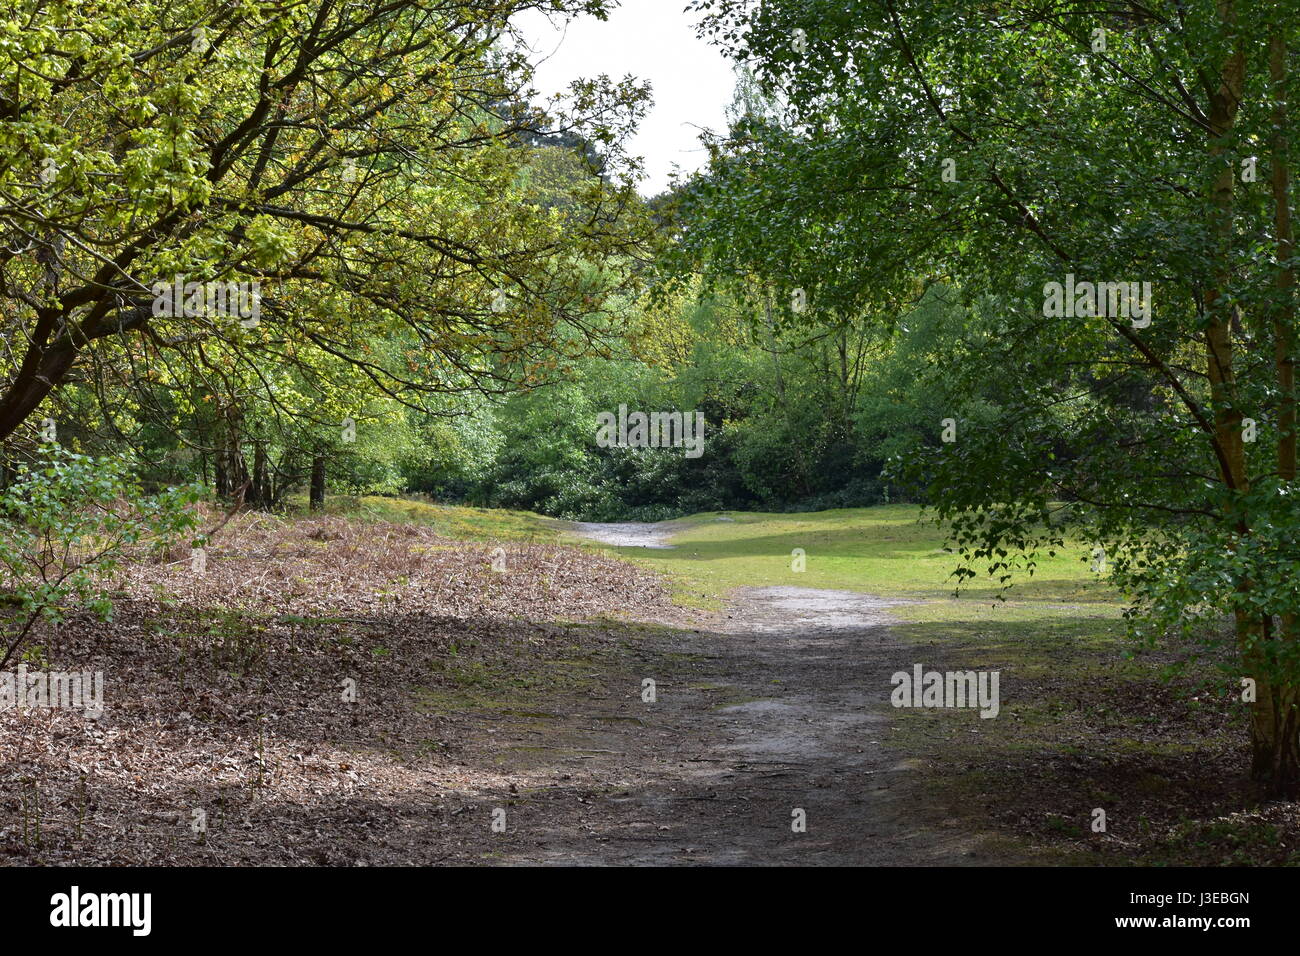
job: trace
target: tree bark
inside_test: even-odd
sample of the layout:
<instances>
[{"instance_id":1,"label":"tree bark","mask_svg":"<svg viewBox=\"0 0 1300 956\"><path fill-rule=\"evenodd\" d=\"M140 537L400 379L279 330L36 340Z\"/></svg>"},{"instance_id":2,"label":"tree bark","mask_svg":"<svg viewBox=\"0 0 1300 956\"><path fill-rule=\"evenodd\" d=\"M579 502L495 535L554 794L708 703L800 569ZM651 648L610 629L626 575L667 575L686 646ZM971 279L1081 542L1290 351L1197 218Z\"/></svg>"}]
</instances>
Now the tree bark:
<instances>
[{"instance_id":1,"label":"tree bark","mask_svg":"<svg viewBox=\"0 0 1300 956\"><path fill-rule=\"evenodd\" d=\"M324 507L326 490L326 460L323 454L313 455L310 483L309 501L311 510L319 510Z\"/></svg>"},{"instance_id":2,"label":"tree bark","mask_svg":"<svg viewBox=\"0 0 1300 956\"><path fill-rule=\"evenodd\" d=\"M1288 116L1286 23L1274 22L1269 43L1269 65L1273 102L1270 159L1276 254L1279 266L1275 281L1277 299L1273 311L1276 374L1279 394L1277 468L1280 481L1291 484L1296 477L1296 412L1294 342L1295 309L1294 304L1295 269L1288 262L1294 254L1294 240L1289 201L1289 145L1286 133ZM1297 638L1295 615L1283 613L1276 634L1269 619L1256 631L1250 628L1246 633L1259 635L1247 661L1255 675L1257 699L1252 708L1252 775L1265 785L1269 797L1300 798L1300 686L1285 674L1274 676L1265 669L1266 660L1289 660L1286 654L1265 654L1268 642L1293 643Z\"/></svg>"},{"instance_id":3,"label":"tree bark","mask_svg":"<svg viewBox=\"0 0 1300 956\"><path fill-rule=\"evenodd\" d=\"M1245 87L1245 55L1239 38L1221 71L1219 85L1210 102L1210 158L1217 169L1212 194L1215 239L1221 264L1205 297L1207 311L1206 360L1214 412L1214 437L1219 448L1221 477L1230 494L1225 517L1243 539L1251 534L1250 524L1237 499L1251 489L1235 379L1233 331L1239 321L1234 307L1220 303L1231 279L1228 253L1232 242L1236 164L1229 161L1228 147ZM1270 796L1291 798L1300 795L1300 744L1297 740L1297 688L1294 682L1275 672L1277 659L1266 651L1270 641L1288 638L1285 622L1281 636L1275 633L1272 617L1238 610L1235 616L1237 638L1247 676L1256 681L1256 699L1251 708L1252 775ZM1220 20L1226 35L1237 34L1236 4L1231 0L1220 0ZM1279 50L1270 40L1270 61L1281 53L1282 62L1269 64L1275 86L1279 68L1285 79L1285 46ZM1275 199L1280 186L1285 194L1286 180L1278 180L1278 163L1274 157L1273 186ZM1248 578L1237 583L1238 593L1244 597L1253 587ZM1287 374L1285 360L1278 365L1279 377ZM1289 213L1282 213L1282 224L1289 228ZM1285 27L1278 26L1275 36L1283 36ZM1279 444L1279 456L1289 454ZM1275 95L1284 96L1284 90L1275 88ZM1287 413L1284 391L1282 414ZM1284 99L1274 106L1284 108ZM1280 338L1274 348L1282 349Z\"/></svg>"},{"instance_id":4,"label":"tree bark","mask_svg":"<svg viewBox=\"0 0 1300 956\"><path fill-rule=\"evenodd\" d=\"M1289 200L1289 144L1286 132L1288 119L1287 66L1288 47L1284 24L1275 24L1270 40L1270 77L1274 101L1272 121L1271 175L1276 253L1280 266L1276 276L1277 300L1274 316L1275 357L1281 404L1279 415L1278 473L1283 482L1296 479L1297 455L1294 337L1295 321L1294 293L1295 269L1288 263L1294 255L1294 239Z\"/></svg>"},{"instance_id":5,"label":"tree bark","mask_svg":"<svg viewBox=\"0 0 1300 956\"><path fill-rule=\"evenodd\" d=\"M250 483L246 462L243 455L241 427L237 411L232 410L226 421L218 423L219 445L215 454L216 472L215 491L219 498L229 499L234 497L238 491Z\"/></svg>"},{"instance_id":6,"label":"tree bark","mask_svg":"<svg viewBox=\"0 0 1300 956\"><path fill-rule=\"evenodd\" d=\"M1220 264L1204 297L1209 322L1206 332L1206 361L1214 411L1215 440L1221 450L1220 469L1223 483L1232 491L1245 492L1247 477L1240 411L1235 405L1236 391L1232 335L1233 321L1232 306L1219 304L1231 279L1229 259L1234 214L1235 164L1229 161L1227 140L1234 127L1244 86L1245 58L1239 41L1221 70L1220 84L1212 98L1209 119L1211 130L1209 156L1217 170L1211 196L1214 212L1214 232ZM1220 14L1225 30L1236 31L1235 2L1224 0L1220 4Z\"/></svg>"},{"instance_id":7,"label":"tree bark","mask_svg":"<svg viewBox=\"0 0 1300 956\"><path fill-rule=\"evenodd\" d=\"M249 501L252 506L260 508L269 508L273 502L273 490L270 475L269 461L265 440L257 440L254 444L254 458Z\"/></svg>"},{"instance_id":8,"label":"tree bark","mask_svg":"<svg viewBox=\"0 0 1300 956\"><path fill-rule=\"evenodd\" d=\"M1211 98L1209 156L1216 172L1211 194L1214 236L1219 263L1205 297L1208 322L1206 332L1206 363L1214 413L1214 440L1218 447L1221 477L1228 491L1226 519L1243 539L1250 534L1249 523L1237 499L1250 489L1235 377L1233 331L1238 319L1234 307L1221 301L1231 280L1229 260L1235 205L1236 164L1230 161L1229 145L1245 86L1245 55L1238 38L1220 73L1219 84ZM1235 614L1236 634L1246 673L1256 681L1256 699L1251 710L1252 774L1270 795L1289 796L1296 788L1294 692L1287 684L1273 680L1264 646L1272 637L1272 620L1239 610ZM1226 36L1238 33L1235 0L1219 0L1219 16ZM1243 598L1251 589L1250 580L1240 580L1235 587Z\"/></svg>"},{"instance_id":9,"label":"tree bark","mask_svg":"<svg viewBox=\"0 0 1300 956\"><path fill-rule=\"evenodd\" d=\"M0 440L13 434L55 388L65 380L84 347L93 340L141 328L151 316L150 308L145 306L115 311L105 299L93 304L89 316L78 325L72 322L70 312L56 309L38 310L31 337L19 369L0 396Z\"/></svg>"}]
</instances>

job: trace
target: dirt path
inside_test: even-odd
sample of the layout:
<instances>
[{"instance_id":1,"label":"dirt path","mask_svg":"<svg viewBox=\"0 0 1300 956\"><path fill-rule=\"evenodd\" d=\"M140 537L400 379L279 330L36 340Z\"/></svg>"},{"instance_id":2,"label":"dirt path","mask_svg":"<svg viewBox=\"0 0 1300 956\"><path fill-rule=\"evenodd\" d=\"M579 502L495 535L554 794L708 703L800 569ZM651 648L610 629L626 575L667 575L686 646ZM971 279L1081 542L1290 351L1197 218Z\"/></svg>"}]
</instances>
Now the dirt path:
<instances>
[{"instance_id":1,"label":"dirt path","mask_svg":"<svg viewBox=\"0 0 1300 956\"><path fill-rule=\"evenodd\" d=\"M765 587L740 590L727 610L697 629L652 628L619 641L602 662L597 685L580 695L559 695L512 726L493 729L498 767L514 780L507 804L508 830L483 844L499 862L569 864L802 864L892 865L987 862L968 833L922 827L907 757L889 747L888 677L917 653L890 636L889 602L856 593L787 587ZM642 698L646 679L655 681L653 702ZM792 828L798 810L806 817L806 832Z\"/></svg>"},{"instance_id":2,"label":"dirt path","mask_svg":"<svg viewBox=\"0 0 1300 956\"><path fill-rule=\"evenodd\" d=\"M583 522L556 522L554 526L573 534L599 543L620 547L641 547L659 549L675 548L666 541L678 530L673 522L649 523L633 522L611 523Z\"/></svg>"}]
</instances>

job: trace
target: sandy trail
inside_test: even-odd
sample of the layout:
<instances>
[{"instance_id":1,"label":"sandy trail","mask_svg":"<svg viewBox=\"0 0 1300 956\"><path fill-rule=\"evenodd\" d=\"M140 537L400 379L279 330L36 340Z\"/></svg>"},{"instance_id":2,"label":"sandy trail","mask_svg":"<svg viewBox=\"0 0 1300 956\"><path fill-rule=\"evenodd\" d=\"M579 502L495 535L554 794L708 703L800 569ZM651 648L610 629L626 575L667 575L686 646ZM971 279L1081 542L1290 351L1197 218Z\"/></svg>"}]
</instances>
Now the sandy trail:
<instances>
[{"instance_id":1,"label":"sandy trail","mask_svg":"<svg viewBox=\"0 0 1300 956\"><path fill-rule=\"evenodd\" d=\"M535 785L515 801L519 830L492 855L511 863L594 864L703 864L894 865L979 862L971 835L926 829L919 822L907 756L889 748L889 675L915 660L916 649L899 643L889 632L891 602L852 592L786 587L742 588L727 609L698 630L655 629L622 641L619 672L604 674L602 691L582 700L555 700L544 736L548 745L525 760L518 752L507 764L531 776ZM655 681L655 701L643 700L643 680ZM797 833L792 824L802 814L807 830ZM644 533L634 525L622 540Z\"/></svg>"},{"instance_id":2,"label":"sandy trail","mask_svg":"<svg viewBox=\"0 0 1300 956\"><path fill-rule=\"evenodd\" d=\"M570 522L557 524L561 529L578 536L600 543L617 547L639 547L659 549L670 549L676 546L666 543L668 539L680 529L671 522L655 523L625 522L621 523Z\"/></svg>"}]
</instances>

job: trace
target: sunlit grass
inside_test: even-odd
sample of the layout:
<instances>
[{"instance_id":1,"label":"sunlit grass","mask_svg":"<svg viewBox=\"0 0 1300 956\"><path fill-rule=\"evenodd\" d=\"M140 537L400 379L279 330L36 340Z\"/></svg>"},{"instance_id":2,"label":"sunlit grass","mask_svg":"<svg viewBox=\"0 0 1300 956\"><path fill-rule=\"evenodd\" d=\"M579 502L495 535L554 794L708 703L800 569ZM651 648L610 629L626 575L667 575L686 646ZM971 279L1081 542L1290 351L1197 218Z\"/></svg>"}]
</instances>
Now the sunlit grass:
<instances>
[{"instance_id":1,"label":"sunlit grass","mask_svg":"<svg viewBox=\"0 0 1300 956\"><path fill-rule=\"evenodd\" d=\"M362 497L356 504L354 514L360 517L399 523L413 523L431 527L439 534L457 540L482 541L530 541L538 543L556 543L561 536L553 521L531 512L436 504L416 499L378 497Z\"/></svg>"},{"instance_id":2,"label":"sunlit grass","mask_svg":"<svg viewBox=\"0 0 1300 956\"><path fill-rule=\"evenodd\" d=\"M997 603L998 582L983 575L966 586L959 601L951 601L957 556L944 550L943 532L930 521L919 521L920 509L910 504L792 514L728 512L696 515L672 524L680 530L669 539L674 549L613 548L618 554L671 576L683 603L714 608L732 588L749 586L782 585L856 591L903 600L941 603L916 611L899 608L904 617L968 616L976 606ZM1054 556L1040 555L1032 576L1026 571L1015 576L1014 587L1003 595L1024 613L1026 605L1113 605L1119 598L1090 571L1091 547L1077 543ZM805 571L794 571L795 548L804 551Z\"/></svg>"}]
</instances>

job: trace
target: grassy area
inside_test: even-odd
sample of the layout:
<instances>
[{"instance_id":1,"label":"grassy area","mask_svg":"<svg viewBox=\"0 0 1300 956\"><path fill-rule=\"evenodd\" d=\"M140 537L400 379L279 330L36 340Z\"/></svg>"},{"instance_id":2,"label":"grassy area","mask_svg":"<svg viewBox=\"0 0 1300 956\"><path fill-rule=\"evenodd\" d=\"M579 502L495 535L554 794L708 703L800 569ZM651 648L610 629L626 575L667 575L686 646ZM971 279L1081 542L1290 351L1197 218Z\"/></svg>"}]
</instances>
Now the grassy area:
<instances>
[{"instance_id":1,"label":"grassy area","mask_svg":"<svg viewBox=\"0 0 1300 956\"><path fill-rule=\"evenodd\" d=\"M680 601L690 605L716 608L730 589L743 586L785 585L859 591L891 598L940 603L923 613L930 615L966 614L973 605L988 605L996 599L997 583L984 578L967 587L960 602L951 602L955 556L943 550L943 534L933 523L919 521L920 509L909 504L794 514L750 513L714 513L697 515L672 524L680 530L670 539L675 549L614 548L621 555L666 574L677 584ZM1033 576L1022 574L1007 598L1017 604L1072 605L1111 604L1117 599L1089 570L1087 547L1081 545L1051 558L1044 556ZM794 571L794 549L803 549L806 570Z\"/></svg>"},{"instance_id":2,"label":"grassy area","mask_svg":"<svg viewBox=\"0 0 1300 956\"><path fill-rule=\"evenodd\" d=\"M437 533L456 540L477 541L522 541L541 544L559 542L560 534L552 520L531 512L434 504L420 499L369 496L358 499L334 499L340 510L364 519L425 525L434 529Z\"/></svg>"}]
</instances>

